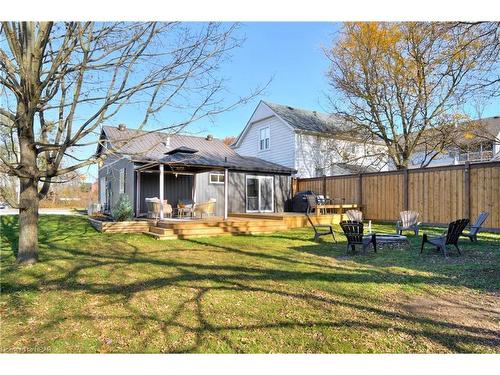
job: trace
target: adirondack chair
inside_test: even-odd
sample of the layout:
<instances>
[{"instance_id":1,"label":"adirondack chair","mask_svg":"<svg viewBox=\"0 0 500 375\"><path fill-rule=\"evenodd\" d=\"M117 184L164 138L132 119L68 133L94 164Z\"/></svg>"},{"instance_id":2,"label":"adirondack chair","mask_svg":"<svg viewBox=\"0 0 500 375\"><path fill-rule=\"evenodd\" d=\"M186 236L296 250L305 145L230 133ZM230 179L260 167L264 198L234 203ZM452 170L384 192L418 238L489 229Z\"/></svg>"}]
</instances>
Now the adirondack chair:
<instances>
[{"instance_id":1,"label":"adirondack chair","mask_svg":"<svg viewBox=\"0 0 500 375\"><path fill-rule=\"evenodd\" d=\"M347 210L346 213L348 220L353 221L362 222L363 220L363 215L361 211L359 210ZM372 230L371 220L369 220L368 223L369 234Z\"/></svg>"},{"instance_id":2,"label":"adirondack chair","mask_svg":"<svg viewBox=\"0 0 500 375\"><path fill-rule=\"evenodd\" d=\"M332 226L331 225L321 224L314 224L310 216L306 213L307 218L314 231L315 232L313 241L318 242L319 238L324 235L329 235L331 234L335 243L337 243L335 236L335 233Z\"/></svg>"},{"instance_id":3,"label":"adirondack chair","mask_svg":"<svg viewBox=\"0 0 500 375\"><path fill-rule=\"evenodd\" d=\"M351 248L353 253L355 252L355 245L362 245L363 253L367 253L366 252L367 247L372 243L375 254L377 252L376 245L376 234L363 235L363 223L358 221L346 220L348 221L341 221L340 225L347 239L347 253L349 252L349 248Z\"/></svg>"},{"instance_id":4,"label":"adirondack chair","mask_svg":"<svg viewBox=\"0 0 500 375\"><path fill-rule=\"evenodd\" d=\"M362 222L362 212L358 210L347 210L346 213L347 216L350 221L355 221Z\"/></svg>"},{"instance_id":5,"label":"adirondack chair","mask_svg":"<svg viewBox=\"0 0 500 375\"><path fill-rule=\"evenodd\" d=\"M397 221L396 226L396 231L400 236L404 230L413 230L416 236L419 234L419 227L422 222L418 222L419 213L415 211L401 211L400 214L401 220Z\"/></svg>"},{"instance_id":6,"label":"adirondack chair","mask_svg":"<svg viewBox=\"0 0 500 375\"><path fill-rule=\"evenodd\" d=\"M427 242L435 246L437 250L441 250L444 256L447 257L447 245L454 245L457 250L459 254L461 254L460 250L458 246L458 241L460 236L462 232L469 222L469 219L459 219L449 224L448 230L439 236L430 236L424 233L422 240L421 249L421 254L424 248L424 244Z\"/></svg>"},{"instance_id":7,"label":"adirondack chair","mask_svg":"<svg viewBox=\"0 0 500 375\"><path fill-rule=\"evenodd\" d=\"M468 237L471 241L472 242L477 242L477 235L479 232L482 226L486 220L488 218L489 214L488 212L481 212L478 217L475 223L474 224L467 227L468 231L467 233L462 233L461 236Z\"/></svg>"}]
</instances>

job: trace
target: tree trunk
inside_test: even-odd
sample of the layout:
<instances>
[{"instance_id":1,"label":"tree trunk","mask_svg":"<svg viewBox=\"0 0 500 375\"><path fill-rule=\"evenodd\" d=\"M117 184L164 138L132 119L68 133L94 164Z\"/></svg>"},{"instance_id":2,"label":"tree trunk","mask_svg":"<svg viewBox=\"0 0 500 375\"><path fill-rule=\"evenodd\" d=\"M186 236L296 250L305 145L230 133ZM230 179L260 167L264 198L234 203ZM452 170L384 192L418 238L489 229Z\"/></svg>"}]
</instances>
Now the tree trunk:
<instances>
[{"instance_id":1,"label":"tree trunk","mask_svg":"<svg viewBox=\"0 0 500 375\"><path fill-rule=\"evenodd\" d=\"M19 211L19 241L17 259L17 263L22 264L34 264L38 259L38 218L39 202L38 185L39 171L37 165L37 154L35 146L33 126L34 120L34 111L30 105L20 101L18 104L17 111L19 135L20 169L23 175L19 178L20 184Z\"/></svg>"},{"instance_id":2,"label":"tree trunk","mask_svg":"<svg viewBox=\"0 0 500 375\"><path fill-rule=\"evenodd\" d=\"M37 262L38 258L38 214L39 202L37 180L32 178L20 178L20 193L19 216L19 242L17 258L17 262L20 264L32 264Z\"/></svg>"}]
</instances>

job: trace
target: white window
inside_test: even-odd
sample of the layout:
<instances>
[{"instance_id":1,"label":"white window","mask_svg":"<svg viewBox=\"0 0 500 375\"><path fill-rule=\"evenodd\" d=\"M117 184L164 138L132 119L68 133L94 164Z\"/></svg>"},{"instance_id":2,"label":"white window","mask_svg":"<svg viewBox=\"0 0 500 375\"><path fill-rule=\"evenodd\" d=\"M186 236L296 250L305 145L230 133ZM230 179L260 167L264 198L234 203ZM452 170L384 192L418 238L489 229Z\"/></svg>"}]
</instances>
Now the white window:
<instances>
[{"instance_id":1,"label":"white window","mask_svg":"<svg viewBox=\"0 0 500 375\"><path fill-rule=\"evenodd\" d=\"M246 212L274 212L274 180L273 176L256 176L246 175Z\"/></svg>"},{"instance_id":2,"label":"white window","mask_svg":"<svg viewBox=\"0 0 500 375\"><path fill-rule=\"evenodd\" d=\"M260 133L259 148L261 150L266 150L270 148L270 127L267 127L260 129Z\"/></svg>"},{"instance_id":3,"label":"white window","mask_svg":"<svg viewBox=\"0 0 500 375\"><path fill-rule=\"evenodd\" d=\"M124 168L121 168L119 174L119 192L120 194L124 194L125 192L125 175L126 173Z\"/></svg>"},{"instance_id":4,"label":"white window","mask_svg":"<svg viewBox=\"0 0 500 375\"><path fill-rule=\"evenodd\" d=\"M99 187L100 201L101 205L104 206L106 205L106 181L105 177L101 177L100 180L100 189Z\"/></svg>"},{"instance_id":5,"label":"white window","mask_svg":"<svg viewBox=\"0 0 500 375\"><path fill-rule=\"evenodd\" d=\"M222 173L210 173L209 176L209 183L214 184L223 184L224 182L224 174Z\"/></svg>"}]
</instances>

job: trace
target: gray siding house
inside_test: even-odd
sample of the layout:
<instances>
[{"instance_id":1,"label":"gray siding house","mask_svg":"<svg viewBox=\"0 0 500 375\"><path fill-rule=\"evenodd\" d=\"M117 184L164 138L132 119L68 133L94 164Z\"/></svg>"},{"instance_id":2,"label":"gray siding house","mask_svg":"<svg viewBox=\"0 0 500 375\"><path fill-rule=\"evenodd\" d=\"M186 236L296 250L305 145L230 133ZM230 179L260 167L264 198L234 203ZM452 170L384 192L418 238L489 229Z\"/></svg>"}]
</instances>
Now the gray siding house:
<instances>
[{"instance_id":1,"label":"gray siding house","mask_svg":"<svg viewBox=\"0 0 500 375\"><path fill-rule=\"evenodd\" d=\"M146 198L157 197L166 201L175 207L179 201L188 199L197 202L205 202L212 198L216 198L216 215L227 217L228 213L263 212L283 212L291 193L291 174L296 173L294 169L254 157L245 157L240 155L220 140L210 136L202 137L164 133L156 131L142 131L126 128L123 124L116 127L104 126L101 133L97 154L106 154L106 159L99 167L99 200L105 211L111 212L121 194L126 194L134 205L136 217L142 216L147 214Z\"/></svg>"}]
</instances>

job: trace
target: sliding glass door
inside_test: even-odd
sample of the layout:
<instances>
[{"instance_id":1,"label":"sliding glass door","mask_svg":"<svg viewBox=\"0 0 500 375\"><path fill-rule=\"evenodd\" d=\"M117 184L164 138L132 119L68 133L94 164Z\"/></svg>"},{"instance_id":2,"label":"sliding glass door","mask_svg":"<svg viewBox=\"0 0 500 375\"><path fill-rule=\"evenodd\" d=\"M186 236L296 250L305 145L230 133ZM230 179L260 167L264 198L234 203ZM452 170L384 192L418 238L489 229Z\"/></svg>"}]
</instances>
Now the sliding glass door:
<instances>
[{"instance_id":1,"label":"sliding glass door","mask_svg":"<svg viewBox=\"0 0 500 375\"><path fill-rule=\"evenodd\" d=\"M274 212L274 195L273 176L246 176L246 212Z\"/></svg>"}]
</instances>

